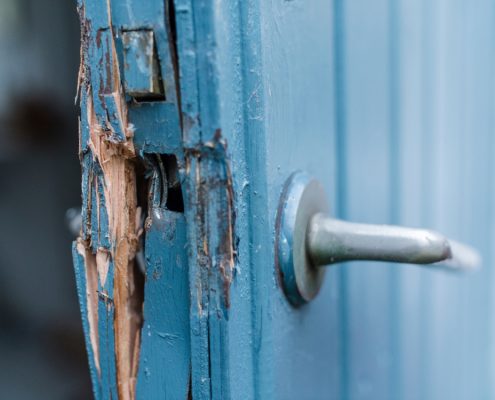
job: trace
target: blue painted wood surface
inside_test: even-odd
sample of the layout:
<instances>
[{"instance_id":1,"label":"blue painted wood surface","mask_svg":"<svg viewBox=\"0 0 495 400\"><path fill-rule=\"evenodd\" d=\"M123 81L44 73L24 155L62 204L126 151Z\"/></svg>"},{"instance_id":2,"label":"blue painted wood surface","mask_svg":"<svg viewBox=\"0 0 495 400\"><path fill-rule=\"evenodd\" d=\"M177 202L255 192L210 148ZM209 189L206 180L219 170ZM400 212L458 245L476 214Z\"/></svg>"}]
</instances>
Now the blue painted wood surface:
<instances>
[{"instance_id":1,"label":"blue painted wood surface","mask_svg":"<svg viewBox=\"0 0 495 400\"><path fill-rule=\"evenodd\" d=\"M241 7L244 35L245 128L251 216L251 255L254 277L255 376L257 395L272 398L426 399L445 398L489 398L493 387L488 377L493 369L492 349L490 334L491 273L489 248L492 171L489 154L493 149L492 115L493 97L490 74L493 55L488 42L494 27L490 2L415 2L403 0L369 3L335 1L330 8L323 2L248 2ZM314 304L296 312L276 301L280 292L265 262L273 256L265 244L274 234L273 218L282 179L299 167L311 172L327 185L337 215L356 221L385 222L433 228L481 248L485 261L484 269L472 275L456 276L415 267L378 264L342 265L331 270L324 290ZM325 332L324 339L313 336ZM229 39L219 40L218 48ZM306 347L306 340L317 348Z\"/></svg>"},{"instance_id":2,"label":"blue painted wood surface","mask_svg":"<svg viewBox=\"0 0 495 400\"><path fill-rule=\"evenodd\" d=\"M158 206L145 235L146 276L136 398L185 398L190 391L194 399L240 398L299 399L487 399L493 397L494 346L492 253L490 244L493 239L493 133L494 5L486 0L442 0L316 1L250 0L176 0L172 3L111 0L111 31L105 0L82 0L90 34L85 65L92 72L81 93L82 110L92 101L100 125L108 126L116 143L127 140L112 93L121 87L101 64L123 56L119 31L153 28L165 91L165 100L138 103L126 95L128 118L133 125L137 164L153 155L173 154L177 157L184 199L184 215ZM295 310L286 300L278 282L273 253L276 210L284 181L298 168L309 172L325 185L335 216L361 222L390 223L431 228L478 247L484 255L484 268L472 275L454 275L412 266L372 263L352 263L329 268L321 294L310 304ZM76 277L96 399L116 398L118 387L115 362L114 310L112 304L114 264L110 259L105 285L96 280L97 290L107 296L88 297L88 259L103 249L112 251L111 222L105 212L91 212L107 208L105 176L89 145L91 127L86 112L81 114L81 159L83 170L83 238L91 244L82 251L74 247ZM91 300L98 308L98 356L91 341ZM175 20L175 31L165 23Z\"/></svg>"},{"instance_id":3,"label":"blue painted wood surface","mask_svg":"<svg viewBox=\"0 0 495 400\"><path fill-rule=\"evenodd\" d=\"M182 209L170 209L167 199L180 183L184 162L177 90L177 72L173 62L166 4L159 1L142 6L137 2L80 1L79 6L82 29L82 55L79 88L81 111L80 154L83 172L83 223L81 236L74 246L75 267L94 392L97 399L168 398L187 398L190 391L191 379L188 266L185 217ZM141 99L142 79L129 71L129 51L124 55L125 39L132 32L153 32L155 43L143 43L143 55L151 49L157 52L156 65L161 71L147 71L161 76L165 97L158 99L150 86L150 96L138 103L135 97ZM177 160L177 166L166 164L170 159ZM177 197L174 207L182 208Z\"/></svg>"},{"instance_id":4,"label":"blue painted wood surface","mask_svg":"<svg viewBox=\"0 0 495 400\"><path fill-rule=\"evenodd\" d=\"M141 399L182 398L186 399L189 391L190 371L189 302L183 300L189 298L188 269L186 247L186 226L183 214L165 210L160 207L154 207L151 211L151 224L146 239L145 251L146 263L146 277L140 359L137 381L136 398Z\"/></svg>"}]
</instances>

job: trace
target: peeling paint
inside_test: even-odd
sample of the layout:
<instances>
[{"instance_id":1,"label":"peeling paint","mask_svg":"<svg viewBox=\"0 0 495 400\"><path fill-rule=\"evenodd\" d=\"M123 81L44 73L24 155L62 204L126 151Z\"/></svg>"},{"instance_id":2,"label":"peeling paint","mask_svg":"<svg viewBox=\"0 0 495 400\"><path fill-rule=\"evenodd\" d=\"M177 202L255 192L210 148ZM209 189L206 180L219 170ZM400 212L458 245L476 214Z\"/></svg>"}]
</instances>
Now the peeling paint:
<instances>
[{"instance_id":1,"label":"peeling paint","mask_svg":"<svg viewBox=\"0 0 495 400\"><path fill-rule=\"evenodd\" d=\"M89 22L85 15L85 9L84 5L80 4L77 9L79 15L80 23L80 33L81 37L80 42L81 42L80 49L80 61L77 82L77 86L75 100L75 104L80 98L81 88L86 86L85 82L89 74L88 69L87 71L86 54L88 53L88 49L90 40L90 29Z\"/></svg>"},{"instance_id":2,"label":"peeling paint","mask_svg":"<svg viewBox=\"0 0 495 400\"><path fill-rule=\"evenodd\" d=\"M197 203L200 225L197 229L201 232L200 239L201 244L198 261L199 265L204 264L204 257L216 256L214 262L219 272L222 283L223 301L223 307L230 308L229 291L232 281L235 262L234 257L235 252L233 236L234 228L234 219L233 203L234 199L231 172L227 155L227 145L221 134L221 130L217 129L214 138L198 148L186 152L186 159L196 158L195 185L198 191ZM216 209L216 216L213 220L207 221L211 209ZM216 226L210 226L213 222ZM212 194L215 199L212 201ZM218 234L218 237L211 237ZM211 249L212 244L215 248Z\"/></svg>"},{"instance_id":3,"label":"peeling paint","mask_svg":"<svg viewBox=\"0 0 495 400\"><path fill-rule=\"evenodd\" d=\"M216 393L211 386L218 384L218 377L206 377L219 371L213 367L225 344L236 255L234 193L226 142L220 129L214 129L211 137L202 131L200 107L189 107L187 102L194 97L193 86L199 72L193 68L179 80L180 50L176 40L174 1L151 1L144 6L136 0L126 0L125 7L112 7L112 0L80 0L81 32L81 58L77 94L81 106L80 127L80 155L83 172L83 224L77 250L84 257L88 301L81 304L89 322L90 348L99 377L95 390L96 398L117 398L125 400L148 398L159 389L165 398L184 398L192 392ZM166 97L142 98L139 103L125 89L125 45L122 32L148 32L156 48L148 46L144 53L148 59L149 51L155 51ZM154 158L166 162L168 156L176 159L173 181L163 168L150 172L147 160ZM142 241L145 251L142 263L146 281L136 266L136 257ZM143 205L143 179L151 181L148 204ZM137 64L137 71L147 72L149 65ZM192 8L186 14L182 8L180 18L191 16ZM174 206L167 202L166 195L177 200ZM156 186L152 181L160 174L163 179ZM172 194L182 191L183 198Z\"/></svg>"},{"instance_id":4,"label":"peeling paint","mask_svg":"<svg viewBox=\"0 0 495 400\"><path fill-rule=\"evenodd\" d=\"M88 319L91 345L93 350L94 358L94 363L99 375L101 371L99 360L98 329L98 316L97 307L98 301L97 297L98 289L98 275L96 258L87 247L80 238L77 242L77 250L80 256L84 259L87 285L86 290Z\"/></svg>"},{"instance_id":5,"label":"peeling paint","mask_svg":"<svg viewBox=\"0 0 495 400\"><path fill-rule=\"evenodd\" d=\"M100 292L102 297L111 299L114 308L115 350L117 381L119 398L125 400L135 399L135 383L137 372L142 314L141 306L136 300L135 274L134 261L139 245L138 237L140 228L137 222L140 218L137 203L135 162L136 156L133 141L133 127L128 121L127 106L121 84L120 71L111 27L110 34L111 42L107 44L107 51L112 53L105 56L107 73L107 83L100 86L101 92L94 98L92 85L86 75L89 71L86 61L87 45L83 44L82 65L79 78L80 90L85 90L86 107L85 116L89 126L89 135L87 145L91 151L94 162L101 171L104 202L93 204L90 198L87 205L97 212L95 221L101 221L101 205L108 218L108 231L111 245L108 249L98 248L96 255L92 254L90 243L77 248L85 253L86 269L88 276L88 286L91 291L88 314L90 315L91 341L98 358L97 319L96 297L97 285L92 274L97 274L101 288L106 286L110 261L114 263L113 293ZM107 110L104 122L96 115L94 99L101 99L100 104L105 110L109 99L114 106L112 114ZM97 36L97 46L102 46L101 30ZM93 179L95 186L95 193L99 190L97 180ZM101 227L91 225L90 229L100 231ZM82 26L86 29L89 24L83 22ZM120 137L118 132L124 132L124 138ZM94 362L100 367L98 359ZM81 143L84 148L87 143Z\"/></svg>"},{"instance_id":6,"label":"peeling paint","mask_svg":"<svg viewBox=\"0 0 495 400\"><path fill-rule=\"evenodd\" d=\"M92 101L88 101L88 120L90 124L90 140L89 145L95 158L103 173L105 205L108 216L109 229L112 245L110 252L115 265L114 288L116 359L119 399L133 399L139 347L139 334L141 321L140 310L133 310L130 306L134 292L134 260L139 243L136 232L140 229L136 226L137 214L136 183L135 168L133 163L134 151L132 141L128 140L123 143L114 143L98 123L94 111ZM99 270L105 275L100 277L101 282L105 282L108 271L108 261ZM122 126L127 126L125 108L120 108L120 117ZM115 93L114 98L120 98L121 94ZM89 93L88 99L92 98Z\"/></svg>"},{"instance_id":7,"label":"peeling paint","mask_svg":"<svg viewBox=\"0 0 495 400\"><path fill-rule=\"evenodd\" d=\"M192 388L194 397L203 398L211 398L211 393L216 393L219 398L228 395L228 383L218 376L221 372L219 355L225 350L227 343L226 331L229 318L230 292L235 264L234 231L235 219L233 205L234 197L226 144L219 129L211 141L185 150L186 171L188 171L186 208L189 224L189 239L191 243L190 263L194 266L190 273L190 282L192 295L191 328L196 336L192 336L193 360L193 373ZM216 391L218 387L222 387L221 392Z\"/></svg>"}]
</instances>

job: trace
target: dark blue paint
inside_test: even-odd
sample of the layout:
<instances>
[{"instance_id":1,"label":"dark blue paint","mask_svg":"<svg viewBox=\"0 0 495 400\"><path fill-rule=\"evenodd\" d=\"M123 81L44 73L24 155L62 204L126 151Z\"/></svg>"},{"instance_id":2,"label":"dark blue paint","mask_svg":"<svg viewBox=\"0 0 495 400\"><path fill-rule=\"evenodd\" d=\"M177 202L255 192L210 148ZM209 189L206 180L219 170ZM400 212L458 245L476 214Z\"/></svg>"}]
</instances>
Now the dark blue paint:
<instances>
[{"instance_id":1,"label":"dark blue paint","mask_svg":"<svg viewBox=\"0 0 495 400\"><path fill-rule=\"evenodd\" d=\"M117 399L119 383L117 379L114 279L116 272L112 253L119 244L113 242L108 214L106 193L115 182L107 182L100 160L89 143L91 130L99 128L109 142L125 142L130 129L135 136L136 164L148 165L143 159L154 154L175 154L180 168L184 165L181 137L181 128L178 109L176 79L168 37L170 32L166 22L165 3L158 0L143 7L139 2L127 1L125 5L119 1L88 0L79 3L83 30L82 72L79 95L81 108L80 152L83 174L83 216L82 237L79 244L85 250L85 260L79 253L80 249L76 249L74 254L78 290L81 300L81 310L96 399ZM169 211L163 208L153 208L153 217L148 220L146 239L147 272L159 265L163 271L158 280L147 275L144 286L143 327L140 345L141 356L138 372L137 398L159 398L165 393L170 398L187 398L190 387L189 293L184 216ZM134 103L133 99L123 93L125 82L122 31L137 30L153 31L166 97L157 99L154 103ZM96 268L95 260L102 252L109 256L108 273L99 272L97 288L89 287L85 271ZM96 316L90 316L88 301L82 301L94 290L98 294ZM91 341L90 326L96 317L98 323L93 327L97 334L97 355ZM88 110L94 109L99 127L89 126ZM126 121L126 113L133 129L123 125ZM149 197L156 198L158 193L151 192ZM151 190L161 189L154 186Z\"/></svg>"},{"instance_id":2,"label":"dark blue paint","mask_svg":"<svg viewBox=\"0 0 495 400\"><path fill-rule=\"evenodd\" d=\"M189 391L190 373L189 302L183 300L189 298L187 258L186 226L183 214L173 212L157 207L151 210L151 225L147 233L145 254L146 264L144 310L144 323L142 331L140 361L137 386L137 399L150 399L173 398L186 399Z\"/></svg>"},{"instance_id":3,"label":"dark blue paint","mask_svg":"<svg viewBox=\"0 0 495 400\"><path fill-rule=\"evenodd\" d=\"M122 33L123 50L124 82L124 89L126 94L137 97L145 97L152 98L163 94L160 85L159 62L156 55L155 50L154 36L152 31L148 30L138 30L136 31L128 31Z\"/></svg>"},{"instance_id":4,"label":"dark blue paint","mask_svg":"<svg viewBox=\"0 0 495 400\"><path fill-rule=\"evenodd\" d=\"M167 154L181 154L182 150L182 145L181 138L178 134L178 130L180 125L176 104L159 101L157 102L141 103L133 104L129 110L129 117L135 127L134 138L134 143L142 154L146 153Z\"/></svg>"},{"instance_id":5,"label":"dark blue paint","mask_svg":"<svg viewBox=\"0 0 495 400\"><path fill-rule=\"evenodd\" d=\"M95 363L95 355L90 340L90 330L88 316L88 309L87 286L85 264L84 256L77 251L77 243L74 243L72 247L72 251L74 266L76 281L77 292L80 306L82 323L85 338L85 342L88 355L89 368L95 400L102 400L100 375Z\"/></svg>"},{"instance_id":6,"label":"dark blue paint","mask_svg":"<svg viewBox=\"0 0 495 400\"><path fill-rule=\"evenodd\" d=\"M101 277L98 281L98 326L99 348L101 375L102 397L108 399L118 398L117 383L115 350L115 338L114 323L115 309L113 300L114 286L114 267L113 262L110 262L106 281L102 286Z\"/></svg>"}]
</instances>

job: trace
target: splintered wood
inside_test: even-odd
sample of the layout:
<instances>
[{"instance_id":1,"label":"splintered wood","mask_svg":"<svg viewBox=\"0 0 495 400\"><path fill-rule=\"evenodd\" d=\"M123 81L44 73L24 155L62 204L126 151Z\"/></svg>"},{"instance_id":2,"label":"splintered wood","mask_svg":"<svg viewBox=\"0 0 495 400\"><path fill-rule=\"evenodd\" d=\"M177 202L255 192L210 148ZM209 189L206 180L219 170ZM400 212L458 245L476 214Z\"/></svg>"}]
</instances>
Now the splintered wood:
<instances>
[{"instance_id":1,"label":"splintered wood","mask_svg":"<svg viewBox=\"0 0 495 400\"><path fill-rule=\"evenodd\" d=\"M108 307L113 307L114 315L115 361L119 400L134 400L140 343L140 333L142 322L142 290L136 287L138 273L135 267L135 258L139 243L139 226L140 212L137 203L136 174L135 170L137 161L133 141L133 129L127 118L127 108L121 82L115 46L113 41L108 50L113 53L107 58L112 65L106 66L110 73L107 78L113 80L111 85L112 93L98 93L99 106L105 108L105 97L113 101L115 108L112 115L113 119L102 122L96 115L92 86L89 79L81 76L79 80L85 84L81 90L86 90L86 115L89 127L89 140L86 144L91 151L96 172L92 174L90 185L95 185L98 191L97 178L102 179L103 201L88 201L88 215L106 213L109 226L100 226L100 218L91 219L99 226L91 226L89 230L99 232L111 239L109 248L98 248L95 255L94 244L87 238L81 238L78 242L77 251L84 257L88 292L88 314L91 342L96 359L95 364L99 374L101 367L99 348L98 317L99 319L98 298L109 299ZM113 293L107 293L106 289L98 290L98 281L101 288L106 288L109 273L113 273ZM125 134L125 139L115 140L114 126ZM83 65L80 70L83 75L90 69ZM85 190L84 196L91 196L91 190ZM87 58L83 54L82 63Z\"/></svg>"}]
</instances>

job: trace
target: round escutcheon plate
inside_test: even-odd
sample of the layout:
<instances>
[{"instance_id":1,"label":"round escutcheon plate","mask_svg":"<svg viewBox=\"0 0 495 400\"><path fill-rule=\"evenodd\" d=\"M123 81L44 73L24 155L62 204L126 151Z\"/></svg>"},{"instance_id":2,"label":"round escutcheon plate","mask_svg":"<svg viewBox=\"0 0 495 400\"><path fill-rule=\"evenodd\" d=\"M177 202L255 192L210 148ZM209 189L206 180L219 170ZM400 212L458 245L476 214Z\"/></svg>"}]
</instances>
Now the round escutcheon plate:
<instances>
[{"instance_id":1,"label":"round escutcheon plate","mask_svg":"<svg viewBox=\"0 0 495 400\"><path fill-rule=\"evenodd\" d=\"M306 238L308 226L311 218L316 214L320 212L328 213L328 201L323 188L320 183L303 172L296 172L286 181L279 205L276 226L275 257L284 292L293 306L299 306L308 302L316 296L323 282L325 272L325 268L318 268L312 265L306 246Z\"/></svg>"}]
</instances>

